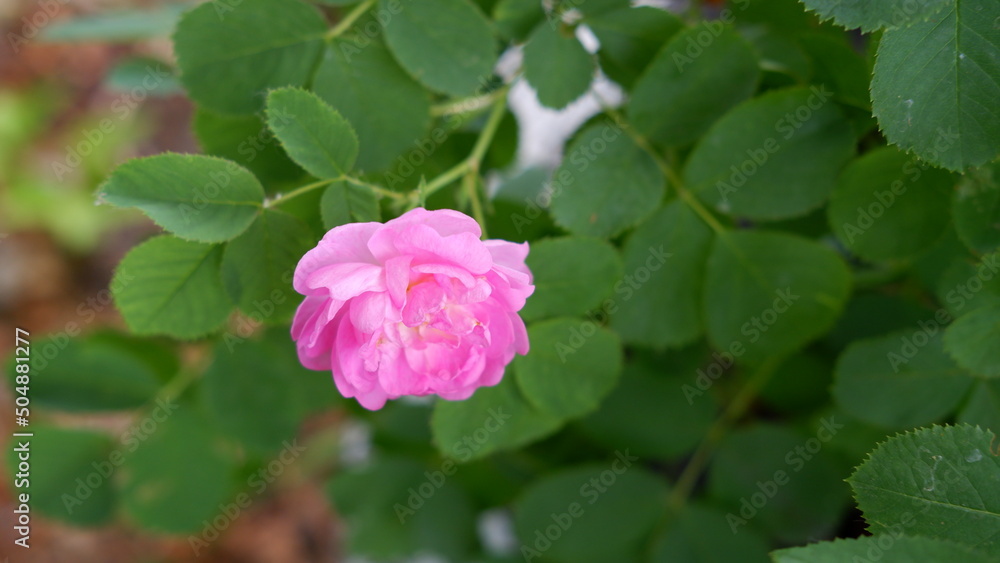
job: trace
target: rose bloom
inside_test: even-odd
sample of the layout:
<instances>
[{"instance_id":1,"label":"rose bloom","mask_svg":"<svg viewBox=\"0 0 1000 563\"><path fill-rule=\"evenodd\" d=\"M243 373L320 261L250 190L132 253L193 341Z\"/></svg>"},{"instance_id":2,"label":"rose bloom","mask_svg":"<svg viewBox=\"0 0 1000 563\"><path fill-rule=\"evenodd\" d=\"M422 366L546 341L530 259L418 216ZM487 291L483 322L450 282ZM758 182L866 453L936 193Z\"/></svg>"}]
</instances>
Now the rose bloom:
<instances>
[{"instance_id":1,"label":"rose bloom","mask_svg":"<svg viewBox=\"0 0 1000 563\"><path fill-rule=\"evenodd\" d=\"M529 246L501 240L480 240L481 230L476 221L459 211L416 208L384 224L374 222L349 224L334 228L300 260L294 275L294 289L305 296L295 315L291 331L302 364L312 370L331 370L338 390L346 397L355 397L366 409L378 410L389 400L405 395L437 395L450 400L467 399L478 387L496 385L516 353L527 354L529 346L525 325L517 313L534 290L531 273L524 262Z\"/></svg>"}]
</instances>

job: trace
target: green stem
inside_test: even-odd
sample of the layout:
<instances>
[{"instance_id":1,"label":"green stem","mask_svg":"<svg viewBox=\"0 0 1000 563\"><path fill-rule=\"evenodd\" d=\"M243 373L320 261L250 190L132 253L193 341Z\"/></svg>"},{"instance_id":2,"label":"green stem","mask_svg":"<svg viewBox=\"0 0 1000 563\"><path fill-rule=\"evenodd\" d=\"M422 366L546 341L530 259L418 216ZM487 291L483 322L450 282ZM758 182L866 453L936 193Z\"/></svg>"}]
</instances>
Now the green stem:
<instances>
[{"instance_id":1,"label":"green stem","mask_svg":"<svg viewBox=\"0 0 1000 563\"><path fill-rule=\"evenodd\" d=\"M358 186L360 187L364 187L371 190L381 196L387 197L398 200L406 199L406 194L397 192L372 184L351 176L345 176L343 180Z\"/></svg>"},{"instance_id":2,"label":"green stem","mask_svg":"<svg viewBox=\"0 0 1000 563\"><path fill-rule=\"evenodd\" d=\"M286 202L289 200L319 188L340 180L345 178L337 178L323 180L298 188L287 193L281 194L276 198L265 202L264 208L272 207Z\"/></svg>"},{"instance_id":3,"label":"green stem","mask_svg":"<svg viewBox=\"0 0 1000 563\"><path fill-rule=\"evenodd\" d=\"M487 94L447 102L432 106L431 111L431 115L435 117L466 114L471 113L490 106L494 102L498 95L503 95L502 91L498 90Z\"/></svg>"},{"instance_id":4,"label":"green stem","mask_svg":"<svg viewBox=\"0 0 1000 563\"><path fill-rule=\"evenodd\" d=\"M482 204L479 196L478 183L478 175L470 172L463 177L463 185L469 198L474 217L481 227L483 238L487 238L486 226L486 222Z\"/></svg>"},{"instance_id":5,"label":"green stem","mask_svg":"<svg viewBox=\"0 0 1000 563\"><path fill-rule=\"evenodd\" d=\"M343 34L363 15L372 7L375 5L377 0L365 0L342 18L336 25L325 34L324 41L329 42Z\"/></svg>"},{"instance_id":6,"label":"green stem","mask_svg":"<svg viewBox=\"0 0 1000 563\"><path fill-rule=\"evenodd\" d=\"M417 188L418 194L425 198L439 190L464 176L470 169L468 160L464 160L432 180L432 181L422 186ZM416 203L416 197L413 202Z\"/></svg>"},{"instance_id":7,"label":"green stem","mask_svg":"<svg viewBox=\"0 0 1000 563\"><path fill-rule=\"evenodd\" d=\"M468 159L470 166L474 172L478 173L480 165L498 129L506 110L508 89L505 86L494 102L493 108L483 129Z\"/></svg>"},{"instance_id":8,"label":"green stem","mask_svg":"<svg viewBox=\"0 0 1000 563\"><path fill-rule=\"evenodd\" d=\"M678 479L668 500L668 506L674 514L681 510L692 492L697 480L714 451L716 446L734 422L741 418L756 398L759 392L771 377L784 357L772 357L764 362L750 378L720 416L716 419Z\"/></svg>"}]
</instances>

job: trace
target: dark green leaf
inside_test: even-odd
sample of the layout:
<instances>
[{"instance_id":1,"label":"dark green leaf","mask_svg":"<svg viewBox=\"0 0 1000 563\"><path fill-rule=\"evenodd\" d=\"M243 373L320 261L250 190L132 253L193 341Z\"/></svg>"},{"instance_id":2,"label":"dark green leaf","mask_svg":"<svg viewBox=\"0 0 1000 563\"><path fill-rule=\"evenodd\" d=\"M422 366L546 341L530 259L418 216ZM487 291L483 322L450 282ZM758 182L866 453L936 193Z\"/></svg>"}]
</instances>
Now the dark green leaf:
<instances>
[{"instance_id":1,"label":"dark green leaf","mask_svg":"<svg viewBox=\"0 0 1000 563\"><path fill-rule=\"evenodd\" d=\"M548 239L532 244L526 263L532 272L535 290L520 313L526 321L552 316L582 314L601 305L603 300L610 295L615 284L622 276L621 258L613 247L601 240L581 237L566 237L555 239Z\"/></svg>"},{"instance_id":2,"label":"dark green leaf","mask_svg":"<svg viewBox=\"0 0 1000 563\"><path fill-rule=\"evenodd\" d=\"M997 345L1000 340L1000 304L995 304L974 310L956 320L944 333L944 347L959 365L975 374L986 377L1000 377L1000 349Z\"/></svg>"},{"instance_id":3,"label":"dark green leaf","mask_svg":"<svg viewBox=\"0 0 1000 563\"><path fill-rule=\"evenodd\" d=\"M821 542L802 547L781 549L772 553L773 563L841 563L847 561L864 561L876 556L881 563L911 563L916 561L935 562L960 561L970 563L987 563L994 560L984 554L952 542L922 537L906 537L900 535L907 532L905 523L901 522L890 533L877 536L835 540L831 542Z\"/></svg>"},{"instance_id":4,"label":"dark green leaf","mask_svg":"<svg viewBox=\"0 0 1000 563\"><path fill-rule=\"evenodd\" d=\"M382 220L377 196L372 190L346 181L340 181L332 184L325 190L321 202L321 211L324 224L327 229L354 222L369 222Z\"/></svg>"},{"instance_id":5,"label":"dark green leaf","mask_svg":"<svg viewBox=\"0 0 1000 563\"><path fill-rule=\"evenodd\" d=\"M580 97L588 90L593 79L595 67L593 58L574 35L572 27L566 30L545 24L537 26L524 48L524 60L523 64L525 77L536 93L542 105L550 108L561 109Z\"/></svg>"},{"instance_id":6,"label":"dark green leaf","mask_svg":"<svg viewBox=\"0 0 1000 563\"><path fill-rule=\"evenodd\" d=\"M959 237L974 252L985 254L1000 249L1000 163L972 171L967 174L955 192L952 204L952 212Z\"/></svg>"},{"instance_id":7,"label":"dark green leaf","mask_svg":"<svg viewBox=\"0 0 1000 563\"><path fill-rule=\"evenodd\" d=\"M602 70L611 78L627 88L631 88L640 75L652 61L663 44L684 28L683 22L671 12L650 6L641 6L616 10L589 17L585 21L600 43L599 57Z\"/></svg>"}]
</instances>

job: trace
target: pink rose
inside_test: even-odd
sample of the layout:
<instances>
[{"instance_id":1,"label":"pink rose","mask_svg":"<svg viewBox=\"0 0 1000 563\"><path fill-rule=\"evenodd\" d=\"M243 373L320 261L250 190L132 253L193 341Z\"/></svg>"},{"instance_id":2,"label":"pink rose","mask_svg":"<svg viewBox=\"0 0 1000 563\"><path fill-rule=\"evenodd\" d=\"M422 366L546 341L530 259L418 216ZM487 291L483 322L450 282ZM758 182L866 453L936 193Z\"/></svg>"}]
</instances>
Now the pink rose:
<instances>
[{"instance_id":1,"label":"pink rose","mask_svg":"<svg viewBox=\"0 0 1000 563\"><path fill-rule=\"evenodd\" d=\"M480 240L481 229L474 219L454 210L429 211L419 207L383 224L374 222L349 224L332 229L297 265L293 283L295 290L306 296L295 315L291 330L302 365L313 370L331 370L337 387L345 397L355 397L365 409L379 410L389 398L435 394L452 401L468 398L478 387L496 385L516 353L527 354L529 346L525 325L517 313L534 290L531 273L524 262L529 246L500 240Z\"/></svg>"}]
</instances>

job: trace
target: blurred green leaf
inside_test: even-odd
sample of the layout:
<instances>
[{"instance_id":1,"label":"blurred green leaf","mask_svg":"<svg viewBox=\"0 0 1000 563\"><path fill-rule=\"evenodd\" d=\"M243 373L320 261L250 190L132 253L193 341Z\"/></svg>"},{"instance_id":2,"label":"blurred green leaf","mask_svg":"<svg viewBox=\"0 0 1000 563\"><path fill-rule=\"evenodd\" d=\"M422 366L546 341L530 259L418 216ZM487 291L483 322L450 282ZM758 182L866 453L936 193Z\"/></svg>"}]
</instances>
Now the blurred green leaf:
<instances>
[{"instance_id":1,"label":"blurred green leaf","mask_svg":"<svg viewBox=\"0 0 1000 563\"><path fill-rule=\"evenodd\" d=\"M543 240L532 244L526 262L532 273L535 290L520 313L523 319L530 321L551 316L583 314L602 305L602 301L610 295L615 284L622 276L621 259L614 248L602 240L582 237L563 237Z\"/></svg>"},{"instance_id":2,"label":"blurred green leaf","mask_svg":"<svg viewBox=\"0 0 1000 563\"><path fill-rule=\"evenodd\" d=\"M565 30L546 24L539 24L531 35L524 49L524 61L523 65L525 77L536 93L541 104L549 108L560 109L566 106L587 92L594 77L595 64L593 56L589 54L573 33L572 29Z\"/></svg>"}]
</instances>

